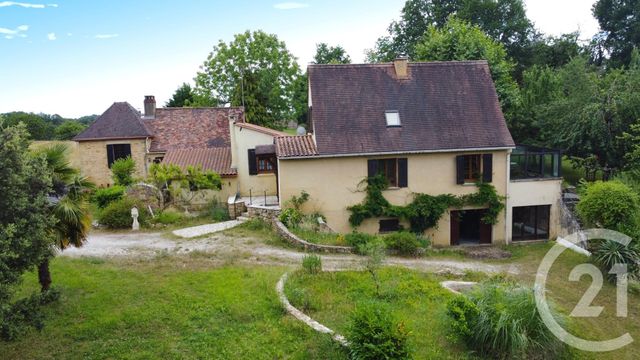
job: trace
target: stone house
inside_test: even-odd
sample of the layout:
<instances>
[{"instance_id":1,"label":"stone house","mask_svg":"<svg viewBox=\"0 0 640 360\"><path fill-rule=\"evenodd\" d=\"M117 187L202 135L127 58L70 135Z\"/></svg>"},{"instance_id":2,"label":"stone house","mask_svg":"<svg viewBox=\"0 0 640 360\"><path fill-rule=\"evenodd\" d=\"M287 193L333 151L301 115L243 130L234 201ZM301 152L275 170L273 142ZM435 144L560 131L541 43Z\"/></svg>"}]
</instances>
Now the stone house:
<instances>
[{"instance_id":1,"label":"stone house","mask_svg":"<svg viewBox=\"0 0 640 360\"><path fill-rule=\"evenodd\" d=\"M73 139L78 143L81 172L101 187L112 186L110 166L115 160L131 156L136 164L135 176L146 179L151 163L158 162L175 164L183 168L192 165L219 173L223 181L223 189L217 193L219 199L225 201L231 194L277 196L274 137L286 135L278 131L245 122L243 107L169 108L156 108L154 96L146 96L144 102L144 113L142 114L126 102L115 102L83 132Z\"/></svg>"},{"instance_id":2,"label":"stone house","mask_svg":"<svg viewBox=\"0 0 640 360\"><path fill-rule=\"evenodd\" d=\"M278 184L281 203L304 190L311 195L305 210L321 212L326 218L328 225L338 232L352 232L347 207L361 203L366 196L357 185L370 176L383 173L390 185L382 194L393 205L406 205L412 201L414 193L464 195L477 191L476 182L481 181L491 183L499 194L506 197L506 206L493 226L481 221L488 208L470 206L451 208L428 233L436 246L467 244L502 244L514 241L548 239L557 236L559 229L561 191L560 154L551 150L516 146L507 128L487 62L479 61L410 63L404 58L387 64L309 65L309 134L302 136L280 136L275 138L278 174ZM397 230L404 223L398 218L386 217L366 219L358 228L359 232L378 233Z\"/></svg>"}]
</instances>

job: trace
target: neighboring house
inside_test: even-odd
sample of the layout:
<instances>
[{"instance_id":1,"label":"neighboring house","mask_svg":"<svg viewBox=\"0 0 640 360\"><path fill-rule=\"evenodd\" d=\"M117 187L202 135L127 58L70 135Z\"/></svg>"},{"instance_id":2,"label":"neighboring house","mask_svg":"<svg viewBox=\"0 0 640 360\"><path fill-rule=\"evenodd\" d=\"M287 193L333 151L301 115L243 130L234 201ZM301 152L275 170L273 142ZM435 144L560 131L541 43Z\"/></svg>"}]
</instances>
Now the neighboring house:
<instances>
[{"instance_id":1,"label":"neighboring house","mask_svg":"<svg viewBox=\"0 0 640 360\"><path fill-rule=\"evenodd\" d=\"M366 195L357 186L364 179L382 172L391 185L382 195L393 204L402 206L411 202L413 193L464 195L477 191L475 183L481 180L493 184L499 194L507 197L506 206L495 225L486 225L480 220L486 209L469 207L452 209L440 219L437 228L427 230L435 246L481 243L503 244L510 241L548 239L557 236L559 229L561 186L559 153L543 149L516 147L505 122L487 62L479 61L408 63L405 58L388 64L342 65L312 65L308 67L310 134L302 136L284 136L276 138L276 147L280 200L281 204L304 190L311 195L307 210L320 212L326 217L328 225L337 231L345 233L353 230L349 223L349 206L361 203ZM393 218L367 219L357 230L372 233L379 233L397 230L402 222Z\"/></svg>"},{"instance_id":2,"label":"neighboring house","mask_svg":"<svg viewBox=\"0 0 640 360\"><path fill-rule=\"evenodd\" d=\"M275 168L276 164L274 138L285 134L277 131L244 122L244 109L239 107L199 108L156 108L154 96L145 96L143 115L126 102L116 102L110 107L86 130L73 139L78 143L81 171L101 187L113 185L110 168L115 160L131 156L136 162L135 176L146 179L151 163L158 162L176 164L184 169L190 165L217 172L223 177L223 185L220 200L237 193L244 195L276 195L277 187Z\"/></svg>"}]
</instances>

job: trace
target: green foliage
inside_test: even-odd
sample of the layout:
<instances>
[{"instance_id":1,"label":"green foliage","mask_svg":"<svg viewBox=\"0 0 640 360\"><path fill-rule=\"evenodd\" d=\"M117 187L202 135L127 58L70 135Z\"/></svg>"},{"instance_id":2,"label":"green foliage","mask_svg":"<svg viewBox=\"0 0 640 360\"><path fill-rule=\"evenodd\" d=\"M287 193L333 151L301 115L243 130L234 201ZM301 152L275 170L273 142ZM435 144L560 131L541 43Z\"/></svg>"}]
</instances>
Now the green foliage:
<instances>
[{"instance_id":1,"label":"green foliage","mask_svg":"<svg viewBox=\"0 0 640 360\"><path fill-rule=\"evenodd\" d=\"M640 30L637 25L637 20L640 15L640 9L635 1L613 0L598 0L593 6L592 11L600 26L601 34L604 38L604 48L610 53L610 62L611 67L627 65L631 62L633 49L640 43Z\"/></svg>"},{"instance_id":2,"label":"green foliage","mask_svg":"<svg viewBox=\"0 0 640 360\"><path fill-rule=\"evenodd\" d=\"M221 190L222 183L220 175L212 171L203 171L200 166L196 167L191 166L187 166L186 173L184 175L184 179L188 184L190 191L207 190Z\"/></svg>"},{"instance_id":3,"label":"green foliage","mask_svg":"<svg viewBox=\"0 0 640 360\"><path fill-rule=\"evenodd\" d=\"M388 249L397 250L399 254L412 256L417 254L417 250L422 246L416 234L411 232L401 231L393 233L384 236L384 241Z\"/></svg>"},{"instance_id":4,"label":"green foliage","mask_svg":"<svg viewBox=\"0 0 640 360\"><path fill-rule=\"evenodd\" d=\"M19 300L7 307L0 308L0 339L7 341L13 341L25 335L30 328L34 328L41 331L44 326L44 315L41 308L42 306L58 300L60 296L59 290L52 289L39 293L35 293L28 297Z\"/></svg>"},{"instance_id":5,"label":"green foliage","mask_svg":"<svg viewBox=\"0 0 640 360\"><path fill-rule=\"evenodd\" d=\"M301 211L302 206L309 200L310 196L305 190L302 190L299 196L294 195L287 201L285 205L293 207L296 210Z\"/></svg>"},{"instance_id":6,"label":"green foliage","mask_svg":"<svg viewBox=\"0 0 640 360\"><path fill-rule=\"evenodd\" d=\"M122 229L131 228L133 221L131 214L131 210L134 206L138 208L139 212L138 220L142 227L147 224L149 217L148 211L144 205L131 198L125 197L113 202L106 206L101 212L99 216L99 223L113 229Z\"/></svg>"},{"instance_id":7,"label":"green foliage","mask_svg":"<svg viewBox=\"0 0 640 360\"><path fill-rule=\"evenodd\" d=\"M67 120L57 127L55 129L55 138L58 140L70 140L80 133L85 130L87 126L77 121L73 120Z\"/></svg>"},{"instance_id":8,"label":"green foliage","mask_svg":"<svg viewBox=\"0 0 640 360\"><path fill-rule=\"evenodd\" d=\"M386 243L379 237L375 237L375 238L357 248L357 252L366 256L364 263L364 266L366 270L372 277L376 286L376 294L380 297L380 281L378 276L378 272L386 256Z\"/></svg>"},{"instance_id":9,"label":"green foliage","mask_svg":"<svg viewBox=\"0 0 640 360\"><path fill-rule=\"evenodd\" d=\"M92 200L101 209L105 208L106 206L115 201L120 200L124 195L126 190L125 186L116 185L106 188L102 188L98 189L93 193Z\"/></svg>"},{"instance_id":10,"label":"green foliage","mask_svg":"<svg viewBox=\"0 0 640 360\"><path fill-rule=\"evenodd\" d=\"M168 210L166 210L159 213L153 220L153 222L162 224L167 225L179 223L185 219L184 213Z\"/></svg>"},{"instance_id":11,"label":"green foliage","mask_svg":"<svg viewBox=\"0 0 640 360\"><path fill-rule=\"evenodd\" d=\"M312 275L319 274L322 270L322 264L321 257L317 255L313 254L309 254L304 256L302 260L302 266L305 272Z\"/></svg>"},{"instance_id":12,"label":"green foliage","mask_svg":"<svg viewBox=\"0 0 640 360\"><path fill-rule=\"evenodd\" d=\"M579 215L584 222L589 226L596 226L608 229L622 231L636 228L637 224L637 218L640 208L639 196L630 188L621 182L615 181L605 182L599 181L588 184L581 192L581 199L576 208Z\"/></svg>"},{"instance_id":13,"label":"green foliage","mask_svg":"<svg viewBox=\"0 0 640 360\"><path fill-rule=\"evenodd\" d=\"M316 54L314 55L313 62L316 64L347 64L351 63L351 59L344 49L339 45L334 47L329 45L325 43L317 43L316 46Z\"/></svg>"},{"instance_id":14,"label":"green foliage","mask_svg":"<svg viewBox=\"0 0 640 360\"><path fill-rule=\"evenodd\" d=\"M363 249L366 244L376 239L377 236L364 233L353 231L353 232L345 235L345 240L348 245L359 251L359 249Z\"/></svg>"},{"instance_id":15,"label":"green foliage","mask_svg":"<svg viewBox=\"0 0 640 360\"><path fill-rule=\"evenodd\" d=\"M614 283L618 277L614 274L608 273L616 264L625 265L627 266L627 273L631 276L637 276L639 273L640 252L636 244L632 243L626 246L614 241L604 240L597 245L592 257L593 262L594 262L604 270L604 273L608 274L608 279Z\"/></svg>"},{"instance_id":16,"label":"green foliage","mask_svg":"<svg viewBox=\"0 0 640 360\"><path fill-rule=\"evenodd\" d=\"M513 284L501 284L493 282L483 283L478 289L469 292L469 300L455 299L448 304L448 314L452 320L453 335L462 338L472 350L477 351L480 355L503 359L512 358L527 358L534 357L547 358L556 356L563 344L549 330L538 313L533 289L523 287ZM553 315L560 323L564 323L563 317L550 305Z\"/></svg>"},{"instance_id":17,"label":"green foliage","mask_svg":"<svg viewBox=\"0 0 640 360\"><path fill-rule=\"evenodd\" d=\"M386 216L404 218L410 222L412 231L421 235L425 230L435 227L442 216L450 207L462 207L463 205L488 206L487 213L481 220L489 225L497 223L499 214L504 208L505 198L497 194L495 187L488 183L477 183L478 192L457 197L450 194L445 194L436 196L416 193L412 202L406 206L392 206L384 197L382 192L388 185L384 177L379 174L360 183L367 183L365 202L347 208L351 213L349 221L352 226L357 227L367 218Z\"/></svg>"},{"instance_id":18,"label":"green foliage","mask_svg":"<svg viewBox=\"0 0 640 360\"><path fill-rule=\"evenodd\" d=\"M128 157L119 159L113 162L111 167L112 177L114 181L115 185L129 186L134 182L133 175L135 171L136 164L134 160L129 156Z\"/></svg>"},{"instance_id":19,"label":"green foliage","mask_svg":"<svg viewBox=\"0 0 640 360\"><path fill-rule=\"evenodd\" d=\"M226 221L230 219L228 208L224 204L220 203L216 200L214 200L208 205L209 213L210 217L216 222Z\"/></svg>"},{"instance_id":20,"label":"green foliage","mask_svg":"<svg viewBox=\"0 0 640 360\"><path fill-rule=\"evenodd\" d=\"M187 166L185 173L179 166L172 164L158 163L160 164L152 164L149 169L149 180L157 187L163 191L166 198L168 192L172 199L181 203L189 205L200 190L220 190L222 186L222 181L220 175L212 171L207 170L203 171L201 166Z\"/></svg>"},{"instance_id":21,"label":"green foliage","mask_svg":"<svg viewBox=\"0 0 640 360\"><path fill-rule=\"evenodd\" d=\"M395 359L411 359L408 341L409 332L405 327L404 323L398 321L387 307L376 303L358 305L351 317L351 323L348 329L347 336L349 343L349 349L351 358L360 360Z\"/></svg>"},{"instance_id":22,"label":"green foliage","mask_svg":"<svg viewBox=\"0 0 640 360\"><path fill-rule=\"evenodd\" d=\"M54 124L48 122L40 115L32 113L18 112L13 112L9 113L3 114L4 122L5 126L17 126L20 122L24 124L27 132L31 140L51 140L54 132Z\"/></svg>"},{"instance_id":23,"label":"green foliage","mask_svg":"<svg viewBox=\"0 0 640 360\"><path fill-rule=\"evenodd\" d=\"M294 228L298 226L302 221L303 216L301 212L295 208L286 208L280 213L279 219L283 224L289 228Z\"/></svg>"},{"instance_id":24,"label":"green foliage","mask_svg":"<svg viewBox=\"0 0 640 360\"><path fill-rule=\"evenodd\" d=\"M290 105L294 91L293 84L300 71L293 55L289 52L284 43L278 39L276 35L268 34L262 31L247 32L236 34L233 41L226 43L221 40L215 46L195 78L196 84L196 104L199 96L209 104L214 102L220 105L229 103L233 106L240 106L244 105L246 121L276 128L281 120L289 118L292 114Z\"/></svg>"},{"instance_id":25,"label":"green foliage","mask_svg":"<svg viewBox=\"0 0 640 360\"><path fill-rule=\"evenodd\" d=\"M174 164L158 163L153 163L149 168L149 175L150 181L160 189L168 187L172 181L176 180L180 180L183 178L183 174L182 169L178 166Z\"/></svg>"},{"instance_id":26,"label":"green foliage","mask_svg":"<svg viewBox=\"0 0 640 360\"><path fill-rule=\"evenodd\" d=\"M43 155L39 154L32 155L28 150L28 134L24 124L5 127L0 117L0 206L0 314L4 316L10 308L14 286L20 281L23 274L51 256L51 245L54 239L51 230L55 223L47 196L52 192L52 180L48 165Z\"/></svg>"},{"instance_id":27,"label":"green foliage","mask_svg":"<svg viewBox=\"0 0 640 360\"><path fill-rule=\"evenodd\" d=\"M192 105L195 101L194 96L194 91L188 83L183 83L174 93L169 101L166 102L165 107L183 107Z\"/></svg>"}]
</instances>

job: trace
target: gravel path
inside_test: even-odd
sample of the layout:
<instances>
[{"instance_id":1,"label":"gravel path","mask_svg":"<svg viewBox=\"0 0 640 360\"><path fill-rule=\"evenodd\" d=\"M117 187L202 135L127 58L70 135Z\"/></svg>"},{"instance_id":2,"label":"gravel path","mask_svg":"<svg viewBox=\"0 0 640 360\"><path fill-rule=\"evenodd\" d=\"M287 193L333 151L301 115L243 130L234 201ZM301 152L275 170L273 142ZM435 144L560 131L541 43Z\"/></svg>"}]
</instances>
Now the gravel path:
<instances>
[{"instance_id":1,"label":"gravel path","mask_svg":"<svg viewBox=\"0 0 640 360\"><path fill-rule=\"evenodd\" d=\"M285 266L299 266L305 253L300 251L272 246L265 244L263 240L255 237L234 236L233 232L219 232L205 238L189 239L171 239L166 237L161 233L96 233L90 234L87 242L82 248L70 248L64 251L60 256L75 257L85 256L106 258L113 257L127 257L150 258L162 253L187 254L196 251L207 253L208 256L224 261L230 259L244 263ZM414 259L394 257L389 257L384 261L387 265L403 267L428 272L439 272L462 273L466 270L480 271L488 273L496 273L505 272L515 274L519 273L519 268L515 265L489 264L477 261L449 260L435 258L418 258ZM364 258L358 255L336 254L322 254L323 270L343 270L360 268Z\"/></svg>"},{"instance_id":2,"label":"gravel path","mask_svg":"<svg viewBox=\"0 0 640 360\"><path fill-rule=\"evenodd\" d=\"M243 221L237 220L228 221L191 227L186 228L173 231L172 233L177 236L184 238L192 238L227 230L243 223Z\"/></svg>"}]
</instances>

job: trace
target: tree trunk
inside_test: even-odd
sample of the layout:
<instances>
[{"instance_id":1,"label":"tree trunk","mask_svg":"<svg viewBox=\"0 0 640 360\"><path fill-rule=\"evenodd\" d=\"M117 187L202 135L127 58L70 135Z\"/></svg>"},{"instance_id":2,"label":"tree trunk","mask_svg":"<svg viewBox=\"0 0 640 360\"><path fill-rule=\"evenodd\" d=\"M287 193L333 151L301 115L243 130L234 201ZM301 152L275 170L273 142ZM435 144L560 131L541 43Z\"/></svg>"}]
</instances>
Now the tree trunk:
<instances>
[{"instance_id":1,"label":"tree trunk","mask_svg":"<svg viewBox=\"0 0 640 360\"><path fill-rule=\"evenodd\" d=\"M49 259L45 259L44 261L39 264L38 269L39 282L41 286L41 292L45 292L49 289L52 282L51 276L49 268Z\"/></svg>"}]
</instances>

